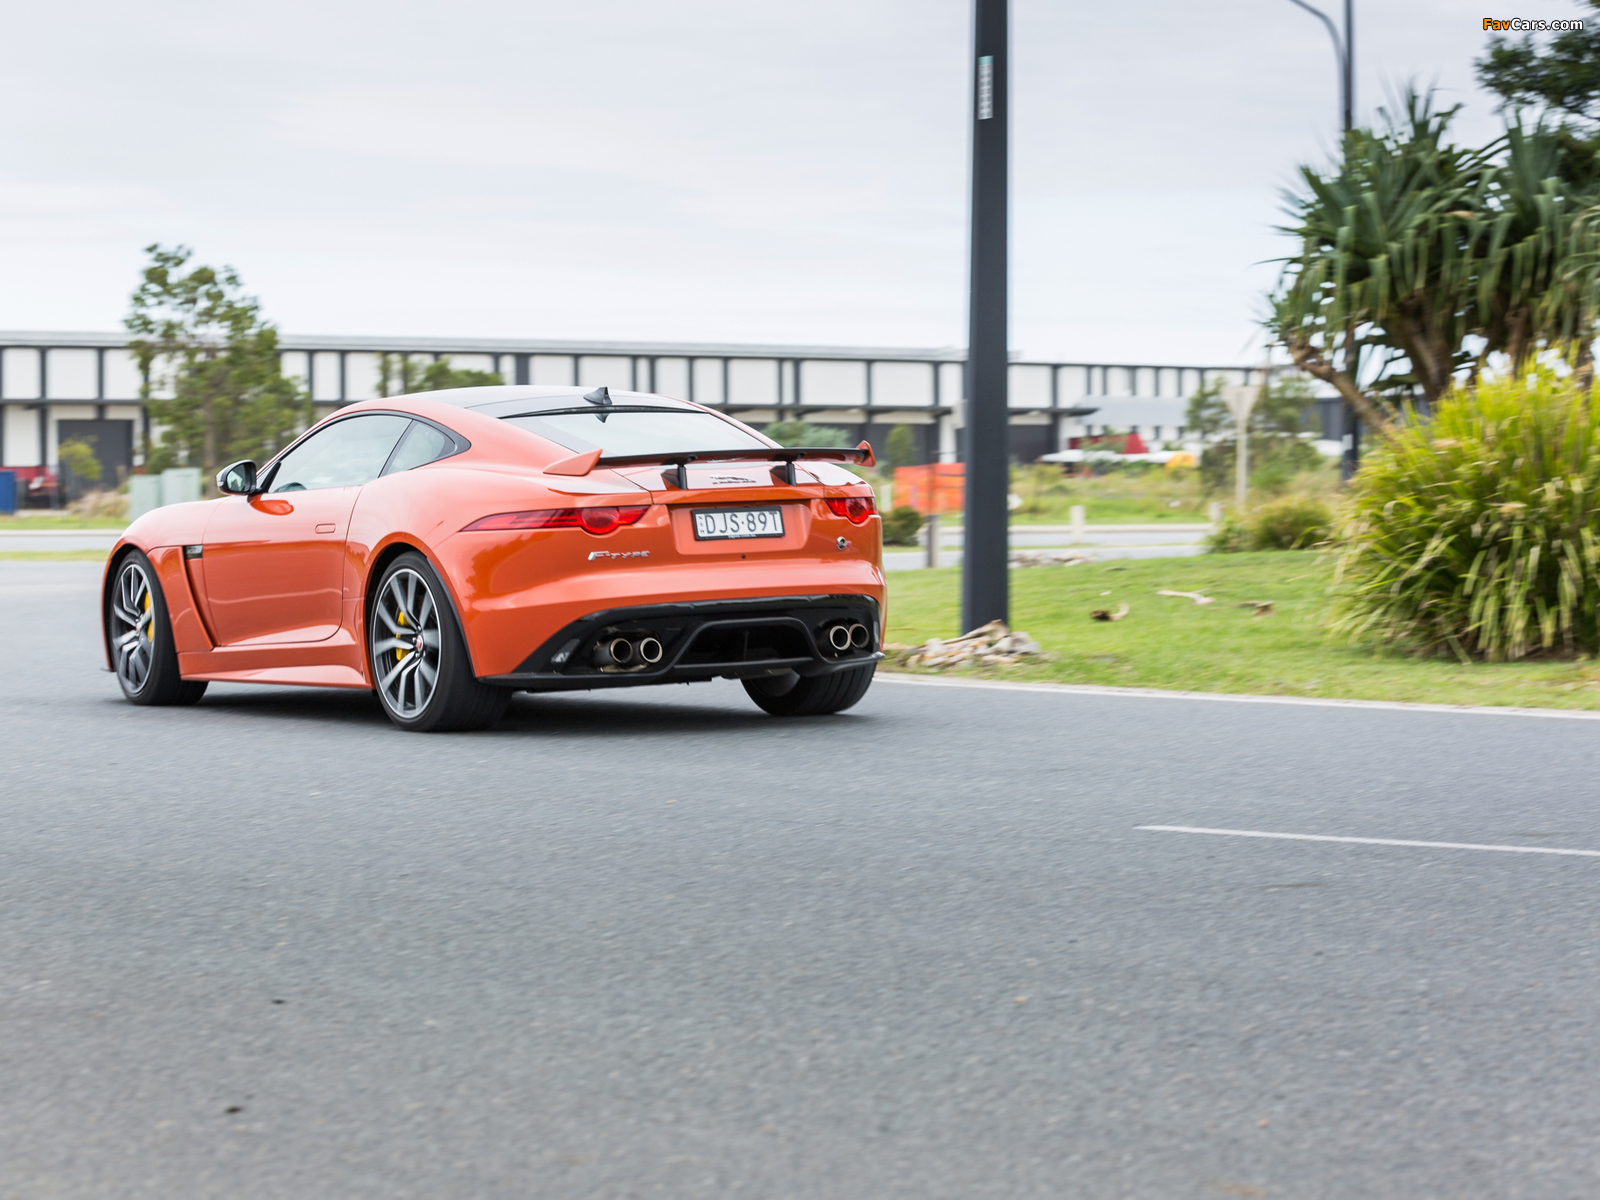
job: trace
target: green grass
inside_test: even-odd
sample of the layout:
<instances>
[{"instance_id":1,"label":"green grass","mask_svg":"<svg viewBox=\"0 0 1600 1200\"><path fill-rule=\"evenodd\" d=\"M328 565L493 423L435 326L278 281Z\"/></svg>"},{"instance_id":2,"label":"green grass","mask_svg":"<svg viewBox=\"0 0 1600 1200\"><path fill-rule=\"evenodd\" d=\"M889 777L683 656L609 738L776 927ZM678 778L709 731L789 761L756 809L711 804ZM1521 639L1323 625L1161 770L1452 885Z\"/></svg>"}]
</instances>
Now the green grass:
<instances>
[{"instance_id":1,"label":"green grass","mask_svg":"<svg viewBox=\"0 0 1600 1200\"><path fill-rule=\"evenodd\" d=\"M12 516L0 514L0 532L34 530L75 530L88 529L121 531L129 523L124 520L82 518L66 514L34 515L24 515Z\"/></svg>"},{"instance_id":2,"label":"green grass","mask_svg":"<svg viewBox=\"0 0 1600 1200\"><path fill-rule=\"evenodd\" d=\"M1478 705L1600 709L1600 665L1591 659L1462 664L1440 659L1423 659L1331 642L1322 630L1332 563L1315 552L1270 552L1012 570L1012 627L1029 632L1048 653L1044 663L943 672L978 677L1183 690ZM889 642L913 644L959 634L959 568L889 573ZM1207 606L1154 594L1161 588L1212 595L1216 602ZM1090 620L1093 608L1116 610L1126 602L1130 615L1115 624ZM1275 614L1259 618L1237 604L1253 600L1272 600Z\"/></svg>"},{"instance_id":3,"label":"green grass","mask_svg":"<svg viewBox=\"0 0 1600 1200\"><path fill-rule=\"evenodd\" d=\"M108 550L84 550L0 550L0 561L61 561L84 562L104 562L108 555Z\"/></svg>"}]
</instances>

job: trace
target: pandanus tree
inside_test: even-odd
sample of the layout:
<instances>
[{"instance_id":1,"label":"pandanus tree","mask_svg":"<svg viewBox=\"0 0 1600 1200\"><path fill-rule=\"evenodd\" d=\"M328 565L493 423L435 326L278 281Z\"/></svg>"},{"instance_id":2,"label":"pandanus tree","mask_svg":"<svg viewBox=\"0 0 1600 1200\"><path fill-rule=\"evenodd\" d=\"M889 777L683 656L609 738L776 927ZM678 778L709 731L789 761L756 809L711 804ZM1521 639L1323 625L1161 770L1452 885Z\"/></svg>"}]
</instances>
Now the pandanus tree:
<instances>
[{"instance_id":1,"label":"pandanus tree","mask_svg":"<svg viewBox=\"0 0 1600 1200\"><path fill-rule=\"evenodd\" d=\"M1392 427L1407 400L1438 401L1457 380L1473 380L1495 360L1521 371L1542 351L1555 351L1587 376L1590 344L1600 320L1600 219L1585 178L1569 168L1570 151L1557 129L1511 125L1504 136L1480 150L1451 144L1448 128L1458 109L1435 110L1426 97L1408 94L1402 112L1379 131L1359 129L1346 135L1341 163L1330 174L1302 167L1300 191L1287 197L1292 223L1282 228L1300 243L1287 259L1272 301L1271 329L1301 369L1333 386L1372 429Z\"/></svg>"}]
</instances>

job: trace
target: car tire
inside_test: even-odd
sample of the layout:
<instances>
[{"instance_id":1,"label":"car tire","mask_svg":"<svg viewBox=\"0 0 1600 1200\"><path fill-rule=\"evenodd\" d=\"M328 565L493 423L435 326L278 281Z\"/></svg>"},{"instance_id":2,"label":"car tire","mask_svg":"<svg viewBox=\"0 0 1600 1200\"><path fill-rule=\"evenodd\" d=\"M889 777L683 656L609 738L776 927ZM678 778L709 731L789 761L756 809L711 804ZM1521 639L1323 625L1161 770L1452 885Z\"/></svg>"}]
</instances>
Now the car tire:
<instances>
[{"instance_id":1,"label":"car tire","mask_svg":"<svg viewBox=\"0 0 1600 1200\"><path fill-rule=\"evenodd\" d=\"M752 700L768 714L787 717L831 714L850 708L864 697L874 677L875 662L819 676L801 676L791 671L785 675L742 680L743 686Z\"/></svg>"},{"instance_id":2,"label":"car tire","mask_svg":"<svg viewBox=\"0 0 1600 1200\"><path fill-rule=\"evenodd\" d=\"M202 698L208 686L205 681L187 681L181 677L168 612L155 568L144 553L134 549L121 559L105 605L104 623L114 669L125 698L135 705L166 706L192 705Z\"/></svg>"},{"instance_id":3,"label":"car tire","mask_svg":"<svg viewBox=\"0 0 1600 1200\"><path fill-rule=\"evenodd\" d=\"M375 693L391 722L407 731L432 732L475 730L491 726L504 714L512 692L480 682L474 674L461 627L446 589L426 557L412 550L396 557L384 570L371 594L367 627L368 653Z\"/></svg>"}]
</instances>

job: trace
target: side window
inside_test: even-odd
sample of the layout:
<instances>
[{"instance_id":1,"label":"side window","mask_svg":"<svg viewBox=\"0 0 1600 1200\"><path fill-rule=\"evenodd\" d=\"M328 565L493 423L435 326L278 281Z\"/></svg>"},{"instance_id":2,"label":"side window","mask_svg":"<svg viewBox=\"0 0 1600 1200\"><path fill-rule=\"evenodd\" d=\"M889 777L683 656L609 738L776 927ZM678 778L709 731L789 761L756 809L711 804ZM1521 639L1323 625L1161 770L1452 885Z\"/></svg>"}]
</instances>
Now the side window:
<instances>
[{"instance_id":1,"label":"side window","mask_svg":"<svg viewBox=\"0 0 1600 1200\"><path fill-rule=\"evenodd\" d=\"M409 422L410 418L389 414L357 415L338 421L319 431L294 448L281 460L274 473L270 486L272 493L361 485L377 477Z\"/></svg>"},{"instance_id":2,"label":"side window","mask_svg":"<svg viewBox=\"0 0 1600 1200\"><path fill-rule=\"evenodd\" d=\"M456 447L453 439L437 428L422 421L414 421L404 435L383 473L387 475L408 470L437 460L455 452Z\"/></svg>"}]
</instances>

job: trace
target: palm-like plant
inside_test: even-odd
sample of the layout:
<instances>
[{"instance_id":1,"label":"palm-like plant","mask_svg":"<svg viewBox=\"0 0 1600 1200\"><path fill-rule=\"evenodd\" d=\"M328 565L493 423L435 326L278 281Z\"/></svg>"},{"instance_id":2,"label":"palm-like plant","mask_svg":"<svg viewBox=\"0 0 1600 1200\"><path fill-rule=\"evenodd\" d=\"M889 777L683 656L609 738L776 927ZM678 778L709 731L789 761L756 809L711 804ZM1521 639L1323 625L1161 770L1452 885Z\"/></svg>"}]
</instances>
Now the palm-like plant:
<instances>
[{"instance_id":1,"label":"palm-like plant","mask_svg":"<svg viewBox=\"0 0 1600 1200\"><path fill-rule=\"evenodd\" d=\"M1491 356L1504 355L1514 371L1523 370L1540 350L1554 348L1588 375L1588 345L1600 321L1600 212L1567 173L1559 130L1510 126L1506 135L1480 150L1454 146L1446 138L1456 108L1436 112L1425 97L1408 94L1403 119L1391 120L1384 131L1356 130L1347 135L1342 165L1333 175L1302 168L1303 195L1288 197L1295 223L1283 230L1300 240L1300 252L1286 259L1269 324L1302 369L1331 384L1375 430L1392 427L1405 400L1438 401L1458 379L1475 381Z\"/></svg>"}]
</instances>

